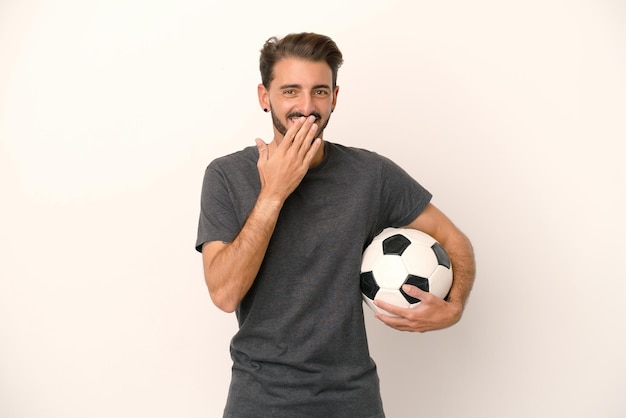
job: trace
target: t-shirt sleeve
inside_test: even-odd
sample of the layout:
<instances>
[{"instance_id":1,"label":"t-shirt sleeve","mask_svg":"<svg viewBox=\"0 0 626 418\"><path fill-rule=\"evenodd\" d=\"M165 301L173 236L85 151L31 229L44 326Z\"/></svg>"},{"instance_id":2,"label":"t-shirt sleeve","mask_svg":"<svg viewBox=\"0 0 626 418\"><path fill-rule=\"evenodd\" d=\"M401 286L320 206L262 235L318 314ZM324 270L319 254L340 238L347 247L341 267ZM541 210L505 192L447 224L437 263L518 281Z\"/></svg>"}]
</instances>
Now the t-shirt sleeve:
<instances>
[{"instance_id":1,"label":"t-shirt sleeve","mask_svg":"<svg viewBox=\"0 0 626 418\"><path fill-rule=\"evenodd\" d=\"M432 198L432 194L411 176L402 168L392 161L383 157L381 198L382 210L385 214L388 220L389 226L398 227L406 226L419 216L426 207Z\"/></svg>"},{"instance_id":2,"label":"t-shirt sleeve","mask_svg":"<svg viewBox=\"0 0 626 418\"><path fill-rule=\"evenodd\" d=\"M221 172L210 164L205 171L202 187L198 228L196 243L195 247L197 251L202 252L202 247L204 243L214 241L232 242L239 232L241 227L232 203L225 180Z\"/></svg>"}]
</instances>

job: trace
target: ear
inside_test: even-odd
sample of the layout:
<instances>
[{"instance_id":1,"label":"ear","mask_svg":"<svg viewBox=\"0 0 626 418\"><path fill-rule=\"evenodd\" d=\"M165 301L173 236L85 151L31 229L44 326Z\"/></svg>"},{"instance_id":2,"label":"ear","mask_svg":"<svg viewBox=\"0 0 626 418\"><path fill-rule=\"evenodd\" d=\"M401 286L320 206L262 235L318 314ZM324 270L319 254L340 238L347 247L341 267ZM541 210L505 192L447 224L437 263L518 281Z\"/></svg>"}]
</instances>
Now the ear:
<instances>
[{"instance_id":1,"label":"ear","mask_svg":"<svg viewBox=\"0 0 626 418\"><path fill-rule=\"evenodd\" d=\"M331 111L335 111L334 110L336 106L338 93L339 93L339 86L335 86L333 94L333 97Z\"/></svg>"},{"instance_id":2,"label":"ear","mask_svg":"<svg viewBox=\"0 0 626 418\"><path fill-rule=\"evenodd\" d=\"M270 109L270 106L269 93L263 84L262 83L258 85L258 97L259 103L262 109Z\"/></svg>"}]
</instances>

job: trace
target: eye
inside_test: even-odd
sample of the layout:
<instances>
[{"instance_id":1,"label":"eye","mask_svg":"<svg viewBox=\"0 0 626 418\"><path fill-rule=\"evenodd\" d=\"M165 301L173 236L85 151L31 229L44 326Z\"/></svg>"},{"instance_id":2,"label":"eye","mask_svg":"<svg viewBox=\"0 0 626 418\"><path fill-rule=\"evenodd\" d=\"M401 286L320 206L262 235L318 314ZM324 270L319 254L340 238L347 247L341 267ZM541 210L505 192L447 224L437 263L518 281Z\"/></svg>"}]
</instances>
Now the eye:
<instances>
[{"instance_id":1,"label":"eye","mask_svg":"<svg viewBox=\"0 0 626 418\"><path fill-rule=\"evenodd\" d=\"M283 90L283 95L290 96L292 96L296 94L296 93L295 89L287 89Z\"/></svg>"},{"instance_id":2,"label":"eye","mask_svg":"<svg viewBox=\"0 0 626 418\"><path fill-rule=\"evenodd\" d=\"M314 91L314 95L319 96L326 96L328 95L328 91L321 89L319 89Z\"/></svg>"}]
</instances>

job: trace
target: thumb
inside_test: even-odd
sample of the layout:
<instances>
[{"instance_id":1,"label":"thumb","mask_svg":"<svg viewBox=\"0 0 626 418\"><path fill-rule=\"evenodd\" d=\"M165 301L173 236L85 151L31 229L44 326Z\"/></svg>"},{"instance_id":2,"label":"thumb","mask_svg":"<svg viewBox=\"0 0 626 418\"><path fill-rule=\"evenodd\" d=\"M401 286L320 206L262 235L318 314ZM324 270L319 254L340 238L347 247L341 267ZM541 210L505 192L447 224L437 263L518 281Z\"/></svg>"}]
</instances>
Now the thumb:
<instances>
[{"instance_id":1,"label":"thumb","mask_svg":"<svg viewBox=\"0 0 626 418\"><path fill-rule=\"evenodd\" d=\"M268 145L261 139L256 137L255 141L258 149L259 155L259 160L264 159L264 160L268 159L269 155L268 150Z\"/></svg>"},{"instance_id":2,"label":"thumb","mask_svg":"<svg viewBox=\"0 0 626 418\"><path fill-rule=\"evenodd\" d=\"M425 296L429 294L429 292L427 292L414 285L409 284L405 284L402 286L402 290L408 295L417 299L422 300L423 300Z\"/></svg>"}]
</instances>

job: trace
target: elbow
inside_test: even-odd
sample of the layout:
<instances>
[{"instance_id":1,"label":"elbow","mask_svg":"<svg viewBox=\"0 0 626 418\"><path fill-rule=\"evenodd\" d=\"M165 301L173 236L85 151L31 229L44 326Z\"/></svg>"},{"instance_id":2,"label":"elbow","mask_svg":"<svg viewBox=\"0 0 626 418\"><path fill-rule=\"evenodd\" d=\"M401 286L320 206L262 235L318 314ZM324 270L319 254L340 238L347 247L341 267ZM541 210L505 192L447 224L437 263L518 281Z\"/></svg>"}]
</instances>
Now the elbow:
<instances>
[{"instance_id":1,"label":"elbow","mask_svg":"<svg viewBox=\"0 0 626 418\"><path fill-rule=\"evenodd\" d=\"M233 313L236 309L238 305L239 304L230 303L221 301L217 301L215 298L211 298L215 306L224 312L229 313Z\"/></svg>"},{"instance_id":2,"label":"elbow","mask_svg":"<svg viewBox=\"0 0 626 418\"><path fill-rule=\"evenodd\" d=\"M234 299L235 298L230 297L222 292L217 291L209 289L209 293L211 300L216 307L221 310L227 313L233 313L239 305L239 301Z\"/></svg>"}]
</instances>

